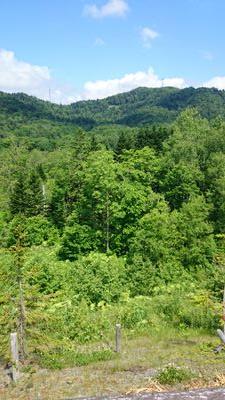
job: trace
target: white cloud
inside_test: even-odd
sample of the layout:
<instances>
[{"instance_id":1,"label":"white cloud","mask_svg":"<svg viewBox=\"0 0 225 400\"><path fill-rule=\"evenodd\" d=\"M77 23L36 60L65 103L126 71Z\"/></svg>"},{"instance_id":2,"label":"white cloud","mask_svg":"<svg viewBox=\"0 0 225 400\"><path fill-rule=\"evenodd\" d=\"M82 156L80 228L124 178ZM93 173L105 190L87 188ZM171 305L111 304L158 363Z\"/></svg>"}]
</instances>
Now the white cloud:
<instances>
[{"instance_id":1,"label":"white cloud","mask_svg":"<svg viewBox=\"0 0 225 400\"><path fill-rule=\"evenodd\" d=\"M185 86L185 82L183 78L167 78L162 80L154 73L153 69L127 74L120 78L115 79L92 81L87 81L79 93L76 93L72 87L67 85L62 85L58 83L52 78L50 69L45 66L34 65L17 59L14 52L0 49L0 90L11 93L22 92L46 100L50 100L54 102L66 104L81 100L102 98L116 94L129 91L140 86L149 87L174 86L181 88Z\"/></svg>"},{"instance_id":2,"label":"white cloud","mask_svg":"<svg viewBox=\"0 0 225 400\"><path fill-rule=\"evenodd\" d=\"M143 27L140 32L142 40L143 46L149 48L151 47L152 41L158 37L159 35L159 33L153 30L148 27Z\"/></svg>"},{"instance_id":3,"label":"white cloud","mask_svg":"<svg viewBox=\"0 0 225 400\"><path fill-rule=\"evenodd\" d=\"M138 87L154 87L171 86L179 88L182 88L186 86L185 79L177 77L172 78L160 79L154 72L151 68L147 71L141 71L134 73L127 74L122 77L118 79L91 81L84 83L84 90L82 94L82 99L100 99L112 95L120 93L129 91Z\"/></svg>"},{"instance_id":4,"label":"white cloud","mask_svg":"<svg viewBox=\"0 0 225 400\"><path fill-rule=\"evenodd\" d=\"M14 52L0 49L0 90L11 93L22 92L32 95L45 100L50 100L57 103L68 104L80 100L95 99L99 99L116 94L129 91L138 87L158 88L168 86L183 88L187 86L185 80L181 77L171 77L162 79L151 68L146 71L139 71L127 74L118 78L106 80L86 81L83 86L78 93L71 85L63 85L58 82L52 77L50 69L45 66L34 65L17 59ZM225 76L215 77L199 86L212 87L216 87L219 89L225 89ZM50 98L49 97L49 88L50 90Z\"/></svg>"},{"instance_id":5,"label":"white cloud","mask_svg":"<svg viewBox=\"0 0 225 400\"><path fill-rule=\"evenodd\" d=\"M96 38L96 39L94 43L94 46L99 47L101 47L105 45L105 41L100 37Z\"/></svg>"},{"instance_id":6,"label":"white cloud","mask_svg":"<svg viewBox=\"0 0 225 400\"><path fill-rule=\"evenodd\" d=\"M51 101L59 103L68 103L77 100L77 96L71 94L71 88L57 84L53 79L49 67L34 65L17 59L14 52L0 49L0 90L11 93L21 92L38 97L45 100L49 100L49 87L51 90Z\"/></svg>"},{"instance_id":7,"label":"white cloud","mask_svg":"<svg viewBox=\"0 0 225 400\"><path fill-rule=\"evenodd\" d=\"M50 78L50 71L48 67L33 65L16 59L15 54L11 51L0 49L0 86L2 90L25 90L30 88L35 89L39 87L44 82L49 82Z\"/></svg>"},{"instance_id":8,"label":"white cloud","mask_svg":"<svg viewBox=\"0 0 225 400\"><path fill-rule=\"evenodd\" d=\"M211 88L213 87L221 90L225 90L225 76L216 76L218 77L214 77L208 81L203 83L202 86L205 87Z\"/></svg>"},{"instance_id":9,"label":"white cloud","mask_svg":"<svg viewBox=\"0 0 225 400\"><path fill-rule=\"evenodd\" d=\"M108 0L106 3L101 6L97 6L96 4L88 5L85 6L84 11L85 15L89 16L96 19L99 19L112 16L118 17L122 17L125 16L129 9L128 4L126 0Z\"/></svg>"}]
</instances>

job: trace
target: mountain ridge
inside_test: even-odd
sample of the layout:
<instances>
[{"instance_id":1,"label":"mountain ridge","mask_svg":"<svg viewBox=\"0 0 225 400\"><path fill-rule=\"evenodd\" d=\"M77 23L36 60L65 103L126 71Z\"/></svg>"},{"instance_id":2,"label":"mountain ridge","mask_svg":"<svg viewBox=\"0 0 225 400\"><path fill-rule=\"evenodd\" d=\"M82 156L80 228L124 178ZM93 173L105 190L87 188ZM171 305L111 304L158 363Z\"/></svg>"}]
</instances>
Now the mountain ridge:
<instances>
[{"instance_id":1,"label":"mountain ridge","mask_svg":"<svg viewBox=\"0 0 225 400\"><path fill-rule=\"evenodd\" d=\"M91 100L85 100L67 105L60 105L39 99L35 97L22 93L8 94L10 93L0 92L0 113L7 115L16 115L26 119L45 119L57 122L76 125L88 130L98 125L113 124L132 126L142 126L147 124L170 123L174 121L180 112L188 107L195 107L203 117L210 119L218 116L225 117L225 91L214 88L196 88L190 87L183 89L179 89L171 87L153 88L140 87L131 91L107 97L103 99Z\"/></svg>"}]
</instances>

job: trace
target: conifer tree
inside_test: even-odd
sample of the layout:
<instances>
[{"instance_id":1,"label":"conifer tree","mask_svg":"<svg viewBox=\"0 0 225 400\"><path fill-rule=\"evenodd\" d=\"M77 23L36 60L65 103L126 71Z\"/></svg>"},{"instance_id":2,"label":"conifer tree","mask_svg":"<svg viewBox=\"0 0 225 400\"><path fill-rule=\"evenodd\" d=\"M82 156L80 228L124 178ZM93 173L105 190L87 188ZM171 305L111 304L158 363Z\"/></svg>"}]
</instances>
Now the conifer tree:
<instances>
[{"instance_id":1,"label":"conifer tree","mask_svg":"<svg viewBox=\"0 0 225 400\"><path fill-rule=\"evenodd\" d=\"M34 352L37 355L43 348L47 349L55 345L55 331L56 320L55 315L48 311L46 304L50 308L54 304L57 291L60 287L59 283L54 281L54 277L46 267L44 263L34 259L30 261L34 250L30 250L27 244L26 229L26 222L27 218L23 215L15 216L15 224L12 232L13 238L12 243L8 249L0 250L0 345L0 355L5 358L9 358L8 349L8 340L10 332L17 332L18 338L20 361L31 360Z\"/></svg>"},{"instance_id":2,"label":"conifer tree","mask_svg":"<svg viewBox=\"0 0 225 400\"><path fill-rule=\"evenodd\" d=\"M130 141L128 137L127 137L123 131L122 131L119 137L115 151L117 154L121 154L124 150L129 150L131 147Z\"/></svg>"},{"instance_id":3,"label":"conifer tree","mask_svg":"<svg viewBox=\"0 0 225 400\"><path fill-rule=\"evenodd\" d=\"M56 183L52 193L52 197L49 205L49 209L48 213L51 220L54 224L56 226L59 228L63 228L65 221L65 191L60 185Z\"/></svg>"},{"instance_id":4,"label":"conifer tree","mask_svg":"<svg viewBox=\"0 0 225 400\"><path fill-rule=\"evenodd\" d=\"M25 214L28 216L33 216L37 215L45 213L44 212L44 198L42 188L42 183L40 178L36 171L32 171L29 178L28 182L27 191L27 208Z\"/></svg>"},{"instance_id":5,"label":"conifer tree","mask_svg":"<svg viewBox=\"0 0 225 400\"><path fill-rule=\"evenodd\" d=\"M11 192L10 197L10 210L12 215L21 214L28 216L35 216L44 213L44 198L41 179L36 171L32 171L28 177L26 173L19 173L18 177Z\"/></svg>"},{"instance_id":6,"label":"conifer tree","mask_svg":"<svg viewBox=\"0 0 225 400\"><path fill-rule=\"evenodd\" d=\"M20 214L24 213L27 207L27 189L26 178L21 174L19 174L14 186L11 192L10 197L10 201L9 205L10 207L10 211L12 215Z\"/></svg>"}]
</instances>

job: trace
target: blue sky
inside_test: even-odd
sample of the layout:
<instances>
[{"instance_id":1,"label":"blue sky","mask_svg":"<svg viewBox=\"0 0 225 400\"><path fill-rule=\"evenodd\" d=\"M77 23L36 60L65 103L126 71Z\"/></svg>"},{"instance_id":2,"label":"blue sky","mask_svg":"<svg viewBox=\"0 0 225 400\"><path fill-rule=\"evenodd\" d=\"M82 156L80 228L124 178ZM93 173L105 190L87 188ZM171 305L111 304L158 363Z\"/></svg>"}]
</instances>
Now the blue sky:
<instances>
[{"instance_id":1,"label":"blue sky","mask_svg":"<svg viewBox=\"0 0 225 400\"><path fill-rule=\"evenodd\" d=\"M190 86L214 86L225 90L225 26L224 22L225 10L225 0L0 0L0 90L11 92L21 91L47 99L51 88L51 100L65 103L80 99L99 98L119 92L126 91L138 86L153 86L157 87L170 85L179 87Z\"/></svg>"}]
</instances>

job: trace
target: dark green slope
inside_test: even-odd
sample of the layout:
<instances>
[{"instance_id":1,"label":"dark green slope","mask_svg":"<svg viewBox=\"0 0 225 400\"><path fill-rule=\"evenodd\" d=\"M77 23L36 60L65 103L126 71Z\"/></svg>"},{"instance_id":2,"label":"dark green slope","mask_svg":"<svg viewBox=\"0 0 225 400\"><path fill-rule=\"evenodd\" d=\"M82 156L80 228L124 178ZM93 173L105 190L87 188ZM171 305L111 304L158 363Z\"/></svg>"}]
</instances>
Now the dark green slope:
<instances>
[{"instance_id":1,"label":"dark green slope","mask_svg":"<svg viewBox=\"0 0 225 400\"><path fill-rule=\"evenodd\" d=\"M24 121L31 120L48 120L57 123L70 124L82 127L89 130L98 125L111 124L118 124L132 126L139 126L154 123L169 123L173 121L181 111L188 107L195 107L200 111L201 115L210 119L219 116L225 117L225 92L212 88L186 88L182 90L170 87L163 88L139 88L129 92L113 96L100 100L82 101L68 105L59 105L37 99L37 98L20 93L16 94L7 94L0 91L0 114L11 117L14 116L22 118Z\"/></svg>"},{"instance_id":2,"label":"dark green slope","mask_svg":"<svg viewBox=\"0 0 225 400\"><path fill-rule=\"evenodd\" d=\"M180 90L175 88L168 87L164 88L139 88L127 93L112 96L102 100L88 101L84 101L72 104L71 106L77 115L85 115L99 123L114 123L132 126L142 125L152 123L157 123L172 122L180 112L188 107L196 107L203 116L211 119L219 115L225 117L225 92L216 89L202 88L195 89L191 87Z\"/></svg>"},{"instance_id":3,"label":"dark green slope","mask_svg":"<svg viewBox=\"0 0 225 400\"><path fill-rule=\"evenodd\" d=\"M26 95L22 93L10 94L0 92L0 114L20 117L25 121L30 120L42 120L46 119L50 121L62 123L67 123L79 126L81 126L86 129L90 129L96 125L94 120L89 119L88 117L84 117L84 118L80 115L76 115L70 105L59 105L46 101L41 100L35 97Z\"/></svg>"}]
</instances>

